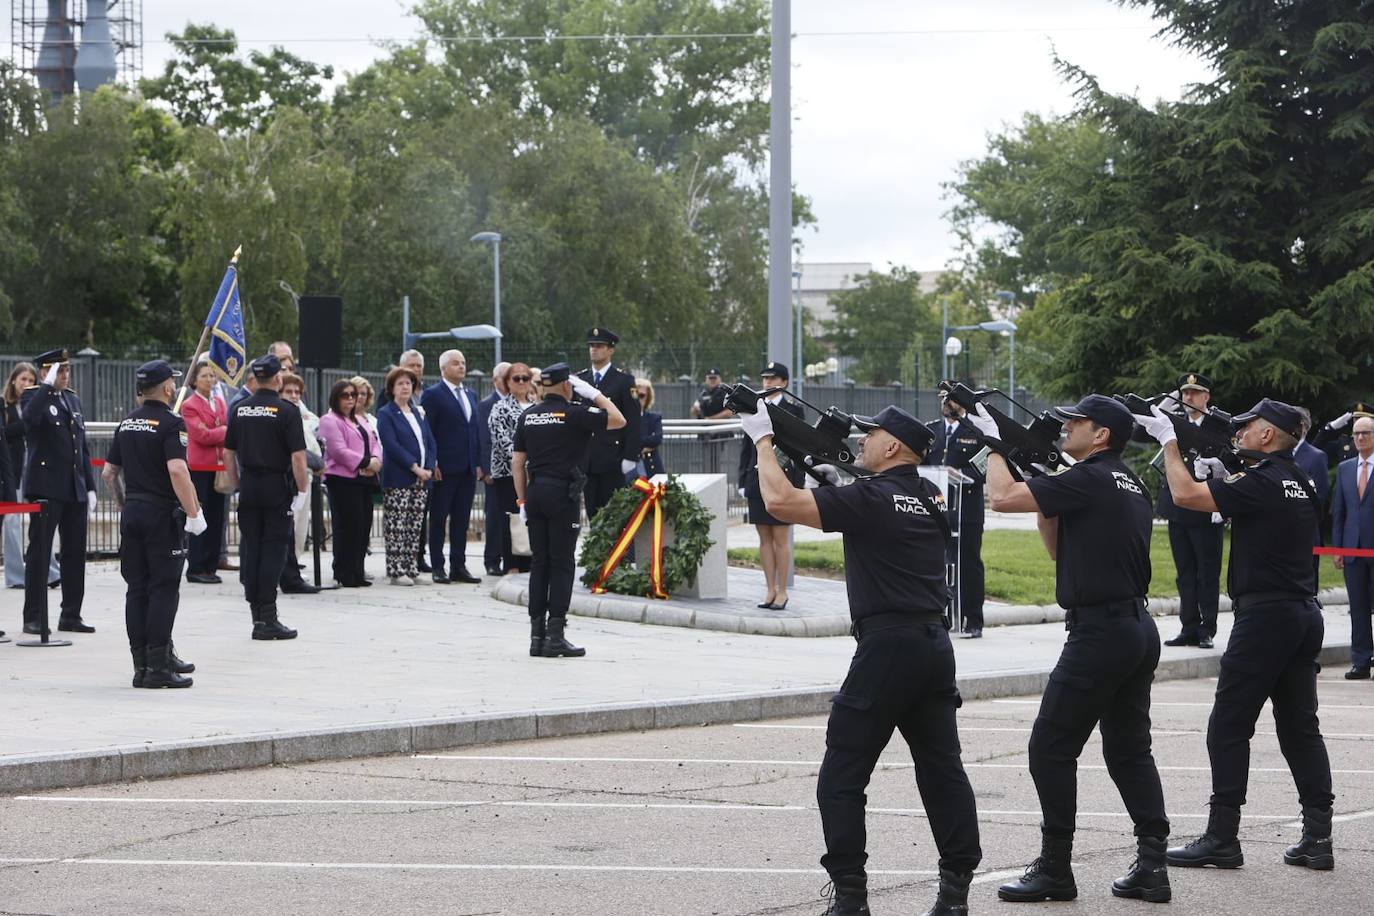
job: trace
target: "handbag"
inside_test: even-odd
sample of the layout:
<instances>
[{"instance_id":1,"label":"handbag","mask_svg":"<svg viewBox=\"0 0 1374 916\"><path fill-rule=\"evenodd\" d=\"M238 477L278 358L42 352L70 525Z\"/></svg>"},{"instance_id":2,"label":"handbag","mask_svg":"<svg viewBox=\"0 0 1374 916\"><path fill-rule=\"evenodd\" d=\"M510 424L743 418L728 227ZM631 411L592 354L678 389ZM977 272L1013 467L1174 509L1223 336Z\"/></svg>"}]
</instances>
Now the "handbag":
<instances>
[{"instance_id":1,"label":"handbag","mask_svg":"<svg viewBox=\"0 0 1374 916\"><path fill-rule=\"evenodd\" d=\"M230 494L234 492L234 487L232 483L227 469L222 469L215 472L213 483L213 488L216 493L224 495Z\"/></svg>"},{"instance_id":2,"label":"handbag","mask_svg":"<svg viewBox=\"0 0 1374 916\"><path fill-rule=\"evenodd\" d=\"M524 557L532 556L528 527L522 520L518 512L516 513L508 513L508 524L513 555Z\"/></svg>"}]
</instances>

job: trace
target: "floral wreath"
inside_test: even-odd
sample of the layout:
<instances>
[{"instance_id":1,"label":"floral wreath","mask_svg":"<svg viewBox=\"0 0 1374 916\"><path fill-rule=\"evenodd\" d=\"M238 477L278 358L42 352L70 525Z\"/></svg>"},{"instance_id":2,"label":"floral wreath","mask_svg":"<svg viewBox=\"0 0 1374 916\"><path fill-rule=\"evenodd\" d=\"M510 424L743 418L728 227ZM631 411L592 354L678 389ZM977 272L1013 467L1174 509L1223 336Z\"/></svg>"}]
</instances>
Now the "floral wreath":
<instances>
[{"instance_id":1,"label":"floral wreath","mask_svg":"<svg viewBox=\"0 0 1374 916\"><path fill-rule=\"evenodd\" d=\"M641 476L632 486L618 489L591 522L579 560L584 569L581 581L596 593L608 592L666 599L671 591L694 581L704 556L715 542L709 537L713 514L672 475L666 483L654 484ZM651 514L653 529L653 556L637 558L638 566L620 562L642 524ZM662 531L665 520L674 527L675 539L671 545L662 545Z\"/></svg>"}]
</instances>

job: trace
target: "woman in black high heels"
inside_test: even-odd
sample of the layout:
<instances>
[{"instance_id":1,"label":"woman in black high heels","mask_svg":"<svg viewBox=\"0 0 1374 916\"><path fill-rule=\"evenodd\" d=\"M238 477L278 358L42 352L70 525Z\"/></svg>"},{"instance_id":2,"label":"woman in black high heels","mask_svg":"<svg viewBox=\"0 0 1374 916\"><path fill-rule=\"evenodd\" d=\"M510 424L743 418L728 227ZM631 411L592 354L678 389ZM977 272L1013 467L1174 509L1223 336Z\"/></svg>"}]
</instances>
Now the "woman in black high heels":
<instances>
[{"instance_id":1,"label":"woman in black high heels","mask_svg":"<svg viewBox=\"0 0 1374 916\"><path fill-rule=\"evenodd\" d=\"M740 490L748 501L748 518L758 532L760 544L760 563L765 574L766 597L757 607L772 610L784 610L788 604L787 575L792 559L791 526L776 519L766 509L759 485L757 466L757 452L753 442L746 436L743 441L739 467ZM771 361L760 374L768 402L800 417L802 413L800 405L782 398L790 377L786 365ZM801 486L804 472L796 467L787 472L793 486Z\"/></svg>"}]
</instances>

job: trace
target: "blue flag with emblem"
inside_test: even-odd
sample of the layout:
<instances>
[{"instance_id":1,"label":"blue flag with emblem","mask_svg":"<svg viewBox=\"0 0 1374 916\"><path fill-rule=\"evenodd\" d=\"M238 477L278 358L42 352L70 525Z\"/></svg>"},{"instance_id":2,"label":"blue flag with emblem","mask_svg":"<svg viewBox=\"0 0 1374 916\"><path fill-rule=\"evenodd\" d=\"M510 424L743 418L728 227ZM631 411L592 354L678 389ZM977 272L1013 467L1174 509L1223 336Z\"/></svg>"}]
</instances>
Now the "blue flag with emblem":
<instances>
[{"instance_id":1,"label":"blue flag with emblem","mask_svg":"<svg viewBox=\"0 0 1374 916\"><path fill-rule=\"evenodd\" d=\"M239 384L246 368L246 337L240 297L236 264L241 249L236 251L227 268L220 287L207 316L205 323L211 341L206 357L222 380L233 385Z\"/></svg>"}]
</instances>

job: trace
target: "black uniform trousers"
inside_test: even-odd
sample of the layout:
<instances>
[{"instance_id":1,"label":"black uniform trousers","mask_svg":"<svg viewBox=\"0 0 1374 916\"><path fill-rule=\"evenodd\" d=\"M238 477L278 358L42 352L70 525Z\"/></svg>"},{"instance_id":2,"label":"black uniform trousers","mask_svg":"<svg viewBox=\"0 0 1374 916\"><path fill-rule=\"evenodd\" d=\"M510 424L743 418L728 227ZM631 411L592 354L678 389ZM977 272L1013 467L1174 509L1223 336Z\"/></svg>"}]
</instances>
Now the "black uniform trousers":
<instances>
[{"instance_id":1,"label":"black uniform trousers","mask_svg":"<svg viewBox=\"0 0 1374 916\"><path fill-rule=\"evenodd\" d=\"M214 491L215 471L192 471L190 475L200 504L204 513L207 529L204 533L191 538L187 566L188 572L211 575L217 572L224 532L225 510L228 496Z\"/></svg>"},{"instance_id":2,"label":"black uniform trousers","mask_svg":"<svg viewBox=\"0 0 1374 916\"><path fill-rule=\"evenodd\" d=\"M604 505L609 502L616 491L626 485L626 474L620 471L618 463L616 467L603 472L588 472L584 489L587 517L590 522Z\"/></svg>"},{"instance_id":3,"label":"black uniform trousers","mask_svg":"<svg viewBox=\"0 0 1374 916\"><path fill-rule=\"evenodd\" d=\"M1077 803L1076 763L1094 727L1100 728L1105 764L1135 825L1135 836L1168 837L1169 829L1158 771L1151 750L1150 689L1160 654L1160 638L1154 621L1145 610L1142 598L1112 605L1070 610L1069 636L1047 684L1029 743L1029 766L1042 808L1042 832L1049 837L1072 838L1075 827Z\"/></svg>"},{"instance_id":4,"label":"black uniform trousers","mask_svg":"<svg viewBox=\"0 0 1374 916\"><path fill-rule=\"evenodd\" d=\"M1213 709L1208 726L1207 741L1213 780L1212 804L1239 809L1245 803L1250 761L1249 742L1266 699L1271 701L1280 750L1289 766L1303 807L1330 808L1333 802L1331 767L1318 722L1317 659L1323 643L1324 622L1315 599L1290 599L1247 605L1242 596L1222 660Z\"/></svg>"},{"instance_id":5,"label":"black uniform trousers","mask_svg":"<svg viewBox=\"0 0 1374 916\"><path fill-rule=\"evenodd\" d=\"M355 586L364 580L366 554L370 540L373 511L372 495L374 491L372 483L376 478L326 475L325 480L331 515L333 556L332 569L335 580L342 585Z\"/></svg>"},{"instance_id":6,"label":"black uniform trousers","mask_svg":"<svg viewBox=\"0 0 1374 916\"><path fill-rule=\"evenodd\" d=\"M120 521L121 538L120 551L121 573L127 584L125 615L126 629L131 648L160 647L169 644L179 603L180 578L187 551L184 545L184 523L172 506L132 499L126 502Z\"/></svg>"},{"instance_id":7,"label":"black uniform trousers","mask_svg":"<svg viewBox=\"0 0 1374 916\"><path fill-rule=\"evenodd\" d=\"M906 624L866 632L859 641L841 691L833 697L826 735L826 751L818 776L816 792L827 851L820 861L832 877L863 873L866 860L865 791L878 760L895 730L899 730L913 757L917 785L940 857L939 866L963 873L972 871L982 860L974 796L962 764L955 712L962 704L955 682L955 659L946 628L936 624Z\"/></svg>"},{"instance_id":8,"label":"black uniform trousers","mask_svg":"<svg viewBox=\"0 0 1374 916\"><path fill-rule=\"evenodd\" d=\"M1224 526L1216 524L1198 525L1185 525L1172 521L1168 523L1170 545L1177 572L1176 584L1179 590L1181 631L1184 635L1194 641L1203 634L1212 637L1216 635L1223 548Z\"/></svg>"},{"instance_id":9,"label":"black uniform trousers","mask_svg":"<svg viewBox=\"0 0 1374 916\"><path fill-rule=\"evenodd\" d=\"M528 610L531 619L565 618L568 612L575 573L575 548L580 529L581 508L577 497L570 493L571 482L562 479L537 477L527 489L525 505L532 553L530 573Z\"/></svg>"},{"instance_id":10,"label":"black uniform trousers","mask_svg":"<svg viewBox=\"0 0 1374 916\"><path fill-rule=\"evenodd\" d=\"M1372 621L1371 608L1374 601L1374 559L1347 557L1344 562L1343 575L1347 587L1351 629L1351 662L1353 668L1370 668L1374 653L1374 630L1371 626Z\"/></svg>"},{"instance_id":11,"label":"black uniform trousers","mask_svg":"<svg viewBox=\"0 0 1374 916\"><path fill-rule=\"evenodd\" d=\"M275 606L278 584L294 533L288 501L272 507L238 507L238 519L241 533L240 542L240 579L244 587L246 600L255 609Z\"/></svg>"},{"instance_id":12,"label":"black uniform trousers","mask_svg":"<svg viewBox=\"0 0 1374 916\"><path fill-rule=\"evenodd\" d=\"M48 572L51 559L54 532L60 534L62 547L60 559L61 583L61 619L74 620L81 616L84 593L88 515L87 503L71 500L48 499L42 515L40 536L35 537L32 524L29 546L25 558L25 595L23 615L25 625L38 625L48 601ZM42 497L25 495L34 501Z\"/></svg>"},{"instance_id":13,"label":"black uniform trousers","mask_svg":"<svg viewBox=\"0 0 1374 916\"><path fill-rule=\"evenodd\" d=\"M961 624L965 631L984 628L985 570L981 555L985 517L983 486L962 488L959 536L957 540L957 561Z\"/></svg>"}]
</instances>

